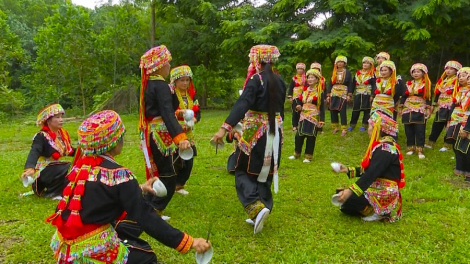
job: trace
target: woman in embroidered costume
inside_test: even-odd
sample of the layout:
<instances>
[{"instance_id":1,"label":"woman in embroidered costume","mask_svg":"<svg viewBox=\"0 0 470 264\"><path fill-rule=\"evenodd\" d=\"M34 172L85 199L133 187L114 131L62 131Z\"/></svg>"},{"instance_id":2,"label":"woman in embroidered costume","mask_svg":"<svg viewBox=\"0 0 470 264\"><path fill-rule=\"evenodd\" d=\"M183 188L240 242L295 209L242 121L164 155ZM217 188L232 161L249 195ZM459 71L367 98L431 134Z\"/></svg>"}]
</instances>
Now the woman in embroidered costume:
<instances>
[{"instance_id":1,"label":"woman in embroidered costume","mask_svg":"<svg viewBox=\"0 0 470 264\"><path fill-rule=\"evenodd\" d=\"M405 132L407 139L407 151L406 155L412 155L416 152L418 153L419 159L424 159L423 148L425 143L426 121L431 116L431 102L432 98L431 91L431 83L428 76L428 69L424 64L416 63L411 68L410 73L414 80L406 82L406 89L400 103L399 108L401 112L402 120L405 128Z\"/></svg>"},{"instance_id":2,"label":"woman in embroidered costume","mask_svg":"<svg viewBox=\"0 0 470 264\"><path fill-rule=\"evenodd\" d=\"M346 102L350 102L352 99L352 95L353 85L351 73L346 69L347 59L345 56L337 56L334 67L332 77L328 86L326 102L329 104L329 108L331 115L331 120L333 129L332 133L334 134L339 131L338 122L339 124L338 114L340 115L341 121L341 127L342 131L341 136L345 136L347 133L347 107Z\"/></svg>"},{"instance_id":3,"label":"woman in embroidered costume","mask_svg":"<svg viewBox=\"0 0 470 264\"><path fill-rule=\"evenodd\" d=\"M463 67L458 71L457 75L459 82L460 86L453 90L453 110L451 116L450 121L447 128L446 139L451 140L455 145L455 143L459 136L459 133L462 127L465 127L467 120L470 115L470 67ZM459 176L464 176L466 173L466 165L462 158L461 151L457 150L454 145L454 151L456 158L456 166L453 173Z\"/></svg>"},{"instance_id":4,"label":"woman in embroidered costume","mask_svg":"<svg viewBox=\"0 0 470 264\"><path fill-rule=\"evenodd\" d=\"M383 63L382 62L387 60L388 62L390 59L390 55L386 52L381 52L377 54L375 58L376 61L378 66L379 66ZM380 67L377 67L374 72L375 78L380 78L381 74L380 73Z\"/></svg>"},{"instance_id":5,"label":"woman in embroidered costume","mask_svg":"<svg viewBox=\"0 0 470 264\"><path fill-rule=\"evenodd\" d=\"M310 69L317 69L322 75L322 68L321 64L317 62L313 62L310 67ZM320 81L319 81L321 86L324 89L326 89L326 81L324 77L325 76L321 76ZM319 129L318 127L318 133L319 131L322 135L324 133L323 128L324 127L320 127ZM324 99L323 101L325 101Z\"/></svg>"},{"instance_id":6,"label":"woman in embroidered costume","mask_svg":"<svg viewBox=\"0 0 470 264\"><path fill-rule=\"evenodd\" d=\"M400 191L405 185L402 157L399 146L393 138L397 135L398 125L396 121L389 116L379 111L373 112L369 121L369 127L368 131L371 138L369 146L364 156L360 167L346 167L342 164L339 172L345 172L350 179L360 177L357 181L348 188L340 191L338 201L342 204L340 209L345 214L362 216L363 221L371 221L386 220L393 222L397 220L401 217L402 202Z\"/></svg>"},{"instance_id":7,"label":"woman in embroidered costume","mask_svg":"<svg viewBox=\"0 0 470 264\"><path fill-rule=\"evenodd\" d=\"M73 156L75 151L71 145L70 137L66 130L62 128L63 118L65 112L61 105L57 104L51 104L39 111L36 123L42 129L34 136L30 151L25 164L24 171L21 178L32 177L34 180L32 188L35 194L41 197L60 198L63 188L67 185L68 181L65 177L70 167L70 162L60 160L65 156Z\"/></svg>"},{"instance_id":8,"label":"woman in embroidered costume","mask_svg":"<svg viewBox=\"0 0 470 264\"><path fill-rule=\"evenodd\" d=\"M274 181L274 192L278 191L278 168L281 156L282 132L282 124L283 104L285 100L286 88L284 82L272 70L271 65L275 63L280 55L278 47L267 45L258 45L251 48L249 56L250 60L257 70L257 74L251 76L242 94L235 104L231 112L218 132L212 138L217 143L221 143L227 131L229 132L243 118L243 131L236 154L238 156L235 173L236 190L240 201L244 207L250 218L246 221L254 225L254 233L260 232L263 228L265 221L273 207L273 200L271 190L271 186Z\"/></svg>"},{"instance_id":9,"label":"woman in embroidered costume","mask_svg":"<svg viewBox=\"0 0 470 264\"><path fill-rule=\"evenodd\" d=\"M366 131L370 114L371 104L371 96L372 90L375 90L376 84L376 79L374 75L375 70L374 65L374 59L370 57L364 57L362 61L362 69L357 71L354 77L353 83L355 83L355 87L354 91L355 93L353 101L353 111L348 131L352 131L355 127L359 118L361 110L363 113L362 125L359 131Z\"/></svg>"},{"instance_id":10,"label":"woman in embroidered costume","mask_svg":"<svg viewBox=\"0 0 470 264\"><path fill-rule=\"evenodd\" d=\"M201 115L198 101L194 99L196 92L193 83L193 75L189 66L183 65L172 69L170 73L170 84L174 87L176 96L177 96L179 104L176 114L177 118L189 140L195 156L197 156L197 152L194 139L193 128L194 124L200 121ZM190 194L183 188L189 178L193 167L193 157L189 160L183 160L181 164L182 166L178 173L176 185L176 192L185 195ZM189 117L193 116L192 119L185 120L185 115Z\"/></svg>"},{"instance_id":11,"label":"woman in embroidered costume","mask_svg":"<svg viewBox=\"0 0 470 264\"><path fill-rule=\"evenodd\" d=\"M462 123L460 131L459 136L455 145L456 163L460 169L457 173L465 177L465 181L470 182L470 114L466 121Z\"/></svg>"},{"instance_id":12,"label":"woman in embroidered costume","mask_svg":"<svg viewBox=\"0 0 470 264\"><path fill-rule=\"evenodd\" d=\"M296 110L295 112L295 107L293 104L293 102L302 92L303 87L307 85L306 80L305 72L306 68L306 64L300 62L296 64L296 68L297 74L293 77L288 90L288 98L289 100L292 105L292 121L293 131L296 131L298 126L300 116L298 112Z\"/></svg>"},{"instance_id":13,"label":"woman in embroidered costume","mask_svg":"<svg viewBox=\"0 0 470 264\"><path fill-rule=\"evenodd\" d=\"M177 180L177 176L182 166L182 159L177 159L178 155L178 148L181 151L191 148L191 145L186 134L176 118L175 113L180 104L173 88L165 82L164 78L170 74L170 67L171 55L166 46L162 45L153 48L148 51L141 57L140 66L142 73L142 86L140 95L139 128L141 135L141 148L144 154L146 165L147 179L155 176L160 178L164 184L168 192L166 197L156 197L149 194L147 197L151 203L158 211L161 214L170 201L175 191ZM165 219L169 219L169 216L161 216Z\"/></svg>"},{"instance_id":14,"label":"woman in embroidered costume","mask_svg":"<svg viewBox=\"0 0 470 264\"><path fill-rule=\"evenodd\" d=\"M396 78L396 68L394 62L386 60L381 63L379 67L381 77L376 79L376 89L372 91L373 95L373 99L371 107L371 113L378 110L390 116L394 116L393 117L395 121L397 118L397 113L395 110L399 103L399 99L403 92L403 84L401 80Z\"/></svg>"},{"instance_id":15,"label":"woman in embroidered costume","mask_svg":"<svg viewBox=\"0 0 470 264\"><path fill-rule=\"evenodd\" d=\"M292 160L300 157L305 138L306 140L305 156L304 163L310 163L312 159L317 135L319 128L323 127L325 115L324 110L324 88L320 82L321 78L321 73L316 69L312 69L306 72L308 87L304 87L303 92L298 98L294 100L294 103L296 111L300 112L300 117L299 126L295 138L295 150L294 155L288 158Z\"/></svg>"},{"instance_id":16,"label":"woman in embroidered costume","mask_svg":"<svg viewBox=\"0 0 470 264\"><path fill-rule=\"evenodd\" d=\"M431 149L446 126L448 121L450 120L452 104L452 97L453 91L457 88L459 83L457 77L457 72L463 67L458 61L448 61L444 68L445 70L435 87L434 94L435 94L434 101L431 108L432 112L437 108L436 114L432 126L431 133L429 137L428 143L424 146ZM444 135L444 146L440 150L441 152L446 151L452 148L452 140L446 139Z\"/></svg>"},{"instance_id":17,"label":"woman in embroidered costume","mask_svg":"<svg viewBox=\"0 0 470 264\"><path fill-rule=\"evenodd\" d=\"M75 160L72 168L67 177L70 181L63 192L63 196L54 213L46 220L57 228L50 245L57 263L84 263L157 264L157 259L149 244L139 237L143 231L165 245L175 249L182 253L188 252L192 248L199 252L204 252L212 246L201 238L195 238L174 228L161 219L151 205L147 204L142 195L142 191L153 193L152 184L158 178L151 178L140 187L135 176L126 168L115 162L114 157L122 152L125 128L118 114L110 110L106 110L91 116L83 121L78 130L79 146L83 155Z\"/></svg>"}]
</instances>

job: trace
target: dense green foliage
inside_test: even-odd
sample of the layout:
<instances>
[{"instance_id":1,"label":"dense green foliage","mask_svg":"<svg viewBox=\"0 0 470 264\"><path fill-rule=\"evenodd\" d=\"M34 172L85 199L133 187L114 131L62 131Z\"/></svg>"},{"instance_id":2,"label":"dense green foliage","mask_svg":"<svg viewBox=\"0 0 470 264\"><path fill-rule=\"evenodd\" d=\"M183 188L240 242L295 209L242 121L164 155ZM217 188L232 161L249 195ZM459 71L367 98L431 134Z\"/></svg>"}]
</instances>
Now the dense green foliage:
<instances>
[{"instance_id":1,"label":"dense green foliage","mask_svg":"<svg viewBox=\"0 0 470 264\"><path fill-rule=\"evenodd\" d=\"M280 170L280 192L274 195L274 209L266 222L262 233L254 235L252 226L245 223L247 216L236 196L234 177L225 171L226 160L233 147L228 144L216 154L209 141L227 115L226 111L202 111L202 121L197 124L195 132L198 155L195 159L193 172L187 184L188 196L175 194L164 214L171 216L170 224L194 236L205 237L209 226L213 224L211 239L214 249L213 263L248 263L252 264L285 263L469 263L468 240L470 201L470 185L452 173L454 163L452 151L439 152L442 142L441 137L433 150L425 150L426 159L420 160L416 155L403 157L407 183L403 191L403 218L395 223L365 223L361 219L344 215L330 203L330 198L336 188L347 186L353 183L345 174L336 174L331 171L330 162L338 161L350 166L358 166L368 142L366 132L353 131L343 138L332 134L329 126L325 126L325 133L318 136L313 162L305 165L301 159L292 161L286 158L294 152L294 134L290 129L290 114L286 115L284 144ZM4 212L0 215L0 263L53 263L53 251L48 247L55 228L43 221L53 212L58 202L33 196L19 197L20 193L31 190L23 187L19 179L28 153L32 136L39 129L32 124L25 125L21 119L0 127L0 176L2 180L0 206ZM136 129L138 121L137 115L122 116L127 130L122 154L116 157L117 161L128 168L143 182L145 178L144 158L139 148L139 137ZM195 263L193 251L183 256L146 235L142 236L151 244L160 261L167 264ZM66 122L65 127L70 133L72 142L76 142L76 132L79 122ZM404 149L406 138L400 134L399 142ZM428 121L428 131L433 123Z\"/></svg>"},{"instance_id":2,"label":"dense green foliage","mask_svg":"<svg viewBox=\"0 0 470 264\"><path fill-rule=\"evenodd\" d=\"M399 74L406 76L411 65L416 62L425 63L429 68L431 80L437 80L446 61L453 59L469 65L467 30L470 26L470 2L466 0L269 0L262 1L234 0L197 1L191 0L121 0L119 4L112 5L107 1L93 10L73 5L70 1L56 0L0 0L0 84L3 88L0 92L18 96L21 104L0 102L0 111L6 114L16 114L28 110L34 111L51 102L59 102L69 109L69 114L85 114L104 104L119 91L128 89L125 99L119 98L119 105L127 104L126 110L136 110L135 104L140 78L138 63L141 55L153 45L166 44L175 57L171 65L190 64L195 74L195 83L202 107L229 107L234 101L246 74L247 54L252 45L266 43L277 45L282 54L278 69L287 82L294 71L294 64L300 60L309 64L315 60L324 64L324 76L329 77L333 59L339 54L348 56L350 69L358 68L363 56L373 56L380 51L388 51L397 65Z\"/></svg>"}]
</instances>

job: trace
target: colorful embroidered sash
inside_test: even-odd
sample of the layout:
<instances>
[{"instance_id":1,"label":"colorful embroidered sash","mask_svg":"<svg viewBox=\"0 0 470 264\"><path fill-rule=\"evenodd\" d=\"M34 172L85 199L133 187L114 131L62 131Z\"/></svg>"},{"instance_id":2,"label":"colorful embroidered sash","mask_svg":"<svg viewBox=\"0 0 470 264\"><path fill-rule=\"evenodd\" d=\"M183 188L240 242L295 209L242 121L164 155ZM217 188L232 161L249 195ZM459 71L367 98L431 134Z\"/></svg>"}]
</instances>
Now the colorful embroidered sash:
<instances>
[{"instance_id":1,"label":"colorful embroidered sash","mask_svg":"<svg viewBox=\"0 0 470 264\"><path fill-rule=\"evenodd\" d=\"M371 112L378 110L388 115L389 116L393 116L393 112L395 111L394 99L391 95L381 94L377 94L374 99L372 103L372 110Z\"/></svg>"},{"instance_id":2,"label":"colorful embroidered sash","mask_svg":"<svg viewBox=\"0 0 470 264\"><path fill-rule=\"evenodd\" d=\"M409 96L406 100L404 104L404 108L402 113L405 114L413 112L417 112L423 114L424 114L426 105L426 103L425 99L419 96Z\"/></svg>"},{"instance_id":3,"label":"colorful embroidered sash","mask_svg":"<svg viewBox=\"0 0 470 264\"><path fill-rule=\"evenodd\" d=\"M75 263L105 264L109 263L124 264L127 262L129 251L125 245L121 243L115 230L109 224L101 227L89 233L72 240L68 240L62 237L58 231L53 235L50 246L54 252L54 256L58 263L62 264Z\"/></svg>"},{"instance_id":4,"label":"colorful embroidered sash","mask_svg":"<svg viewBox=\"0 0 470 264\"><path fill-rule=\"evenodd\" d=\"M311 123L312 123L316 126L318 126L318 124L319 116L320 112L315 104L305 103L307 104L303 104L302 109L302 110L300 113L300 117L299 122L305 120L306 120Z\"/></svg>"},{"instance_id":5,"label":"colorful embroidered sash","mask_svg":"<svg viewBox=\"0 0 470 264\"><path fill-rule=\"evenodd\" d=\"M358 95L371 95L371 85L366 85L363 84L356 86L356 89L355 94Z\"/></svg>"},{"instance_id":6,"label":"colorful embroidered sash","mask_svg":"<svg viewBox=\"0 0 470 264\"><path fill-rule=\"evenodd\" d=\"M331 96L341 97L343 99L347 99L347 95L348 89L347 91L347 86L342 84L334 84L331 91Z\"/></svg>"},{"instance_id":7,"label":"colorful embroidered sash","mask_svg":"<svg viewBox=\"0 0 470 264\"><path fill-rule=\"evenodd\" d=\"M161 117L155 117L154 119L148 122L149 131L152 133L152 138L156 144L159 150L164 157L171 155L176 152L177 148L173 141L173 139L167 129L166 126Z\"/></svg>"},{"instance_id":8,"label":"colorful embroidered sash","mask_svg":"<svg viewBox=\"0 0 470 264\"><path fill-rule=\"evenodd\" d=\"M382 216L390 214L389 219L390 222L395 222L401 217L402 213L402 200L398 185L395 181L379 178L363 193L365 197L373 207L376 214Z\"/></svg>"}]
</instances>

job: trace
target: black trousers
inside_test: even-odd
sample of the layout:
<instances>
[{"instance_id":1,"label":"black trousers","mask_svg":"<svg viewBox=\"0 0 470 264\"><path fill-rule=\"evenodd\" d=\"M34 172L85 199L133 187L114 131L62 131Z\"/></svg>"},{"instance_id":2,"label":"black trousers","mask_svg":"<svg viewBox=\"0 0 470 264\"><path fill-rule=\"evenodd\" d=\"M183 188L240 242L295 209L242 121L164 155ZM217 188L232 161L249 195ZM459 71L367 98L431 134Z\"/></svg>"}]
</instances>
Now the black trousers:
<instances>
[{"instance_id":1,"label":"black trousers","mask_svg":"<svg viewBox=\"0 0 470 264\"><path fill-rule=\"evenodd\" d=\"M314 149L315 148L316 136L303 136L299 135L299 131L297 131L295 138L295 153L300 154L301 154L303 145L306 138L305 154L312 155L313 155Z\"/></svg>"},{"instance_id":2,"label":"black trousers","mask_svg":"<svg viewBox=\"0 0 470 264\"><path fill-rule=\"evenodd\" d=\"M455 160L456 164L455 169L459 171L469 175L470 177L470 152L469 150L466 154L460 151L455 149L455 147L454 146Z\"/></svg>"},{"instance_id":3,"label":"black trousers","mask_svg":"<svg viewBox=\"0 0 470 264\"><path fill-rule=\"evenodd\" d=\"M245 207L259 200L265 205L265 207L272 211L273 205L273 201L271 188L273 177L269 175L266 182L257 182L257 175L249 175L244 171L237 168L235 171L235 180L237 195L239 200L242 204L244 208Z\"/></svg>"},{"instance_id":4,"label":"black trousers","mask_svg":"<svg viewBox=\"0 0 470 264\"><path fill-rule=\"evenodd\" d=\"M345 104L340 111L336 110L330 110L331 118L331 123L336 124L334 123L339 123L338 113L340 115L341 121L341 125L347 125L347 107Z\"/></svg>"},{"instance_id":5,"label":"black trousers","mask_svg":"<svg viewBox=\"0 0 470 264\"><path fill-rule=\"evenodd\" d=\"M404 124L405 132L407 139L407 146L409 147L411 146L424 147L425 141L425 139L426 123L422 124L417 124L411 123L413 124Z\"/></svg>"},{"instance_id":6,"label":"black trousers","mask_svg":"<svg viewBox=\"0 0 470 264\"><path fill-rule=\"evenodd\" d=\"M366 127L368 126L368 121L370 117L370 109L367 109L363 110L353 110L350 123L351 126L356 125L359 118L361 112L363 112L362 124Z\"/></svg>"},{"instance_id":7,"label":"black trousers","mask_svg":"<svg viewBox=\"0 0 470 264\"><path fill-rule=\"evenodd\" d=\"M191 174L193 166L194 161L193 157L192 159L188 160L182 162L182 167L178 171L176 182L176 185L180 186L184 186L189 178Z\"/></svg>"},{"instance_id":8,"label":"black trousers","mask_svg":"<svg viewBox=\"0 0 470 264\"><path fill-rule=\"evenodd\" d=\"M365 197L364 195L358 196L354 194L352 194L343 204L340 209L343 213L354 216L365 216L360 212L363 212L366 207L370 205L368 201Z\"/></svg>"},{"instance_id":9,"label":"black trousers","mask_svg":"<svg viewBox=\"0 0 470 264\"><path fill-rule=\"evenodd\" d=\"M447 122L433 122L431 130L431 133L429 137L429 141L436 142L438 138L446 126L447 124ZM450 139L446 139L446 137L444 134L444 142L450 144L452 144L452 140Z\"/></svg>"},{"instance_id":10,"label":"black trousers","mask_svg":"<svg viewBox=\"0 0 470 264\"><path fill-rule=\"evenodd\" d=\"M61 196L64 189L69 183L67 176L68 169L70 168L71 163L67 162L63 162L55 164L50 164L40 172L39 177L36 178L32 185L32 189L37 196L44 197L50 197Z\"/></svg>"},{"instance_id":11,"label":"black trousers","mask_svg":"<svg viewBox=\"0 0 470 264\"><path fill-rule=\"evenodd\" d=\"M147 252L132 248L129 248L129 252L127 264L158 264L156 256L153 252Z\"/></svg>"},{"instance_id":12,"label":"black trousers","mask_svg":"<svg viewBox=\"0 0 470 264\"><path fill-rule=\"evenodd\" d=\"M127 264L157 264L157 260L156 256L148 242L140 238L140 236L143 232L141 226L134 221L127 219L124 221L120 221L112 223L119 237L128 248L129 252Z\"/></svg>"}]
</instances>

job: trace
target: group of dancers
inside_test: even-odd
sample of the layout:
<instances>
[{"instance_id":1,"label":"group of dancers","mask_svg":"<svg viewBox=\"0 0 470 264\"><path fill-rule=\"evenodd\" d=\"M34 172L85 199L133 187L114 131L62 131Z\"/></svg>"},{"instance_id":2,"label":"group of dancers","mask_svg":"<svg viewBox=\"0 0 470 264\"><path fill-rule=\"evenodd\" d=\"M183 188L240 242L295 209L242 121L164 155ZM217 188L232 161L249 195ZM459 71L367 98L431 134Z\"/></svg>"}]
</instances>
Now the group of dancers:
<instances>
[{"instance_id":1,"label":"group of dancers","mask_svg":"<svg viewBox=\"0 0 470 264\"><path fill-rule=\"evenodd\" d=\"M310 69L305 72L305 63L296 64L297 73L292 79L287 96L292 104L292 126L295 133L295 147L294 154L289 159L299 159L305 142L305 147L303 163L308 163L312 160L317 136L324 126L325 111L329 110L331 117L332 133L336 134L341 129L341 136L345 136L355 129L362 111L363 115L360 131L366 131L369 126L368 121L372 112L379 111L392 117L394 121L400 116L405 129L406 141L407 146L406 155L418 154L419 159L425 159L424 148L432 149L445 127L444 144L439 151L454 150L456 163L454 171L456 175L465 177L465 181L470 181L470 159L468 153L468 118L470 114L470 90L469 85L470 67L463 67L458 61L448 61L445 65L443 74L432 89L427 67L421 63L413 64L410 70L411 80L404 82L401 77L396 75L396 68L388 53L380 52L374 59L370 57L364 57L362 61L362 68L356 71L353 76L347 68L347 58L343 56L338 56L335 61L333 73L326 85L321 72L321 64L312 62ZM427 144L425 138L427 121L435 111L435 115ZM348 102L352 102L352 115L348 127L347 122L347 106ZM338 114L341 120L340 128Z\"/></svg>"},{"instance_id":2,"label":"group of dancers","mask_svg":"<svg viewBox=\"0 0 470 264\"><path fill-rule=\"evenodd\" d=\"M140 96L139 125L141 148L145 160L147 181L139 186L131 171L113 159L121 153L126 129L118 114L110 110L101 111L85 119L78 129L78 147L73 149L68 133L62 127L64 109L58 104L49 105L38 113L37 124L42 129L35 135L22 178L34 178L33 191L39 196L59 199L56 211L46 220L57 228L51 243L57 263L157 263L156 256L148 243L140 238L140 233L145 232L165 245L184 253L192 249L202 254L212 246L206 239L195 238L174 228L165 221L170 217L162 214L176 191L187 196L184 186L191 173L194 159L182 158L181 153L189 151L197 156L192 126L201 118L193 84L193 76L189 66L185 65L170 69L171 53L162 45L151 49L141 57L142 83ZM362 69L353 76L346 68L347 58L341 55L336 58L333 74L327 85L321 73L321 65L315 62L305 74L305 64L297 64L298 75L294 77L289 90L273 69L280 56L279 48L269 45L256 45L250 49L248 74L241 94L225 121L211 139L215 146L235 139L236 147L229 160L229 170L235 174L236 192L255 234L261 232L273 208L272 185L274 192L278 192L278 171L282 153L284 104L287 95L292 104L295 139L295 153L290 159L299 159L306 138L305 163L312 160L316 137L324 126L326 109L330 110L334 134L340 130L343 136L354 129L361 111L364 112L361 130L366 130L372 138L359 167L347 167L341 164L336 172L346 173L349 178L359 178L348 188L336 190L341 211L347 214L361 216L366 221L384 220L394 222L401 217L401 190L406 184L401 152L396 140L398 133L397 115L399 111L405 123L405 134L410 137L408 154L416 151L422 155L424 133L421 128L432 111L430 84L425 65L415 64L410 71L414 79L405 84L396 75L395 65L383 51L374 59L365 56ZM457 164L455 171L470 177L468 150L470 129L468 119L470 95L467 85L470 68L461 68L457 62L448 62L446 66L446 73L437 84L434 100L438 117L449 122L447 133L456 136L454 144ZM348 129L346 121L346 104L353 100L354 112ZM164 184L166 195L159 195L154 188L155 183ZM61 160L65 156L75 156L72 163ZM451 98L451 106L446 108L447 98ZM374 65L375 60L380 64L376 72ZM170 85L164 81L170 74ZM435 131L444 127L436 125ZM340 128L338 114L342 120Z\"/></svg>"}]
</instances>

